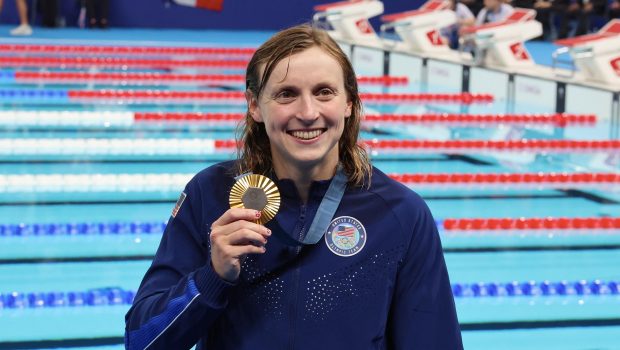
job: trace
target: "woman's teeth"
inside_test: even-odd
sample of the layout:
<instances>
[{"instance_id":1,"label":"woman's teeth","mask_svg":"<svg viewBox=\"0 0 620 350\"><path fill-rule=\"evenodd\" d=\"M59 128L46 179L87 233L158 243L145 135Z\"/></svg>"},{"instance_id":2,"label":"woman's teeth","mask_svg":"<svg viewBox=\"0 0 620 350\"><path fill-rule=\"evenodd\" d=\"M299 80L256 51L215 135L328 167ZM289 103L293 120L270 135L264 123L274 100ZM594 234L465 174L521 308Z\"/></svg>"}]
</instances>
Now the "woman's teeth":
<instances>
[{"instance_id":1,"label":"woman's teeth","mask_svg":"<svg viewBox=\"0 0 620 350\"><path fill-rule=\"evenodd\" d=\"M321 130L314 130L310 131L292 131L291 134L293 136L300 139L307 140L315 138L319 136L322 132Z\"/></svg>"}]
</instances>

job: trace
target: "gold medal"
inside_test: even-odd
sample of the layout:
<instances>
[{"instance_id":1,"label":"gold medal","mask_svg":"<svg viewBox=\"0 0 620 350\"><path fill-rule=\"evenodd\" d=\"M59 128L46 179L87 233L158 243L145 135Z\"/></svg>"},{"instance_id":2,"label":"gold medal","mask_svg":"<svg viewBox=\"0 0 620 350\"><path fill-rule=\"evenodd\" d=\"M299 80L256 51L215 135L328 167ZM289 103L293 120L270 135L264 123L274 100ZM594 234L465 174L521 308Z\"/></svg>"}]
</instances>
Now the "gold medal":
<instances>
[{"instance_id":1,"label":"gold medal","mask_svg":"<svg viewBox=\"0 0 620 350\"><path fill-rule=\"evenodd\" d=\"M249 174L241 177L237 180L230 191L229 202L231 208L246 208L261 211L261 216L256 222L262 225L271 220L278 212L280 204L280 193L275 183L270 179L262 175L254 174Z\"/></svg>"}]
</instances>

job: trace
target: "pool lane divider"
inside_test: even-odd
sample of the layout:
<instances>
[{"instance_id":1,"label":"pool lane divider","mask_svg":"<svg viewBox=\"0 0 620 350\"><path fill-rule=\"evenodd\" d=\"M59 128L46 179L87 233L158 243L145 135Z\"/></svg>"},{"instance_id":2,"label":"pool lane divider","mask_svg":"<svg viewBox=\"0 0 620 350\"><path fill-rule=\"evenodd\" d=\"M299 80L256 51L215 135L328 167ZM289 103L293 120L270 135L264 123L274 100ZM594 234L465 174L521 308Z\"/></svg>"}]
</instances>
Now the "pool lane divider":
<instances>
[{"instance_id":1,"label":"pool lane divider","mask_svg":"<svg viewBox=\"0 0 620 350\"><path fill-rule=\"evenodd\" d=\"M171 156L175 157L229 154L236 150L236 139L179 138L59 138L0 138L0 160L22 156L29 159L35 156L48 158L73 156L122 156L126 157L139 156L151 157L160 156ZM434 153L457 154L479 154L505 152L518 152L530 155L536 153L581 153L620 152L620 140L579 140L551 139L493 140L426 140L373 139L360 141L367 148L372 156L377 156L393 154L398 155Z\"/></svg>"},{"instance_id":2,"label":"pool lane divider","mask_svg":"<svg viewBox=\"0 0 620 350\"><path fill-rule=\"evenodd\" d=\"M57 236L83 236L116 235L161 235L167 225L167 221L138 222L140 221L130 222L84 222L62 223L0 224L0 237Z\"/></svg>"},{"instance_id":3,"label":"pool lane divider","mask_svg":"<svg viewBox=\"0 0 620 350\"><path fill-rule=\"evenodd\" d=\"M586 235L596 235L597 233L620 234L620 217L537 217L527 218L521 217L519 218L448 218L434 221L440 232L454 234L462 233L466 234L478 231L486 233L496 232L496 234L504 232L538 232L545 233L567 231L571 233ZM167 221L151 221L147 222L137 221L130 222L124 221L113 221L111 222L88 222L0 224L0 237L60 236L88 236L111 235L137 235L146 234L161 235L167 225Z\"/></svg>"},{"instance_id":4,"label":"pool lane divider","mask_svg":"<svg viewBox=\"0 0 620 350\"><path fill-rule=\"evenodd\" d=\"M429 151L445 153L465 153L485 151L498 152L504 151L517 152L587 152L620 151L620 140L581 140L559 139L527 139L505 140L485 140L477 139L455 140L415 140L385 139L363 140L363 142L370 150L393 151Z\"/></svg>"},{"instance_id":5,"label":"pool lane divider","mask_svg":"<svg viewBox=\"0 0 620 350\"><path fill-rule=\"evenodd\" d=\"M552 282L547 280L540 282L534 281L498 283L492 282L466 283L452 283L452 290L455 298L532 297L563 296L615 296L620 294L620 281L585 280ZM92 289L84 291L10 292L0 294L0 309L48 308L67 307L83 307L125 305L131 305L135 296L136 291L113 287Z\"/></svg>"},{"instance_id":6,"label":"pool lane divider","mask_svg":"<svg viewBox=\"0 0 620 350\"><path fill-rule=\"evenodd\" d=\"M467 126L502 125L551 125L557 127L565 127L569 125L590 126L595 125L597 120L596 116L592 114L581 114L559 113L543 114L545 113L533 114L526 113L512 114L467 114L445 113L426 113L422 114L371 114L365 115L363 121L367 124L444 124L451 126L460 125Z\"/></svg>"},{"instance_id":7,"label":"pool lane divider","mask_svg":"<svg viewBox=\"0 0 620 350\"><path fill-rule=\"evenodd\" d=\"M130 193L143 192L155 192L159 193L180 191L193 176L193 173L122 173L100 174L22 174L0 175L0 194L29 193L71 193L114 192ZM586 188L619 189L620 179L620 173L539 173L422 173L388 174L392 179L419 190L426 188L451 189L453 188L470 189L492 188L537 189L549 188L554 189Z\"/></svg>"},{"instance_id":8,"label":"pool lane divider","mask_svg":"<svg viewBox=\"0 0 620 350\"><path fill-rule=\"evenodd\" d=\"M170 113L140 112L125 112L57 111L16 110L18 111L0 111L0 126L25 127L41 126L78 127L130 127L135 125L170 124L204 124L213 125L228 124L233 126L245 118L245 113L190 113L180 112ZM596 124L597 119L595 115L558 113L548 114L470 114L427 113L423 114L366 114L361 122L365 125L375 126L382 125L407 125L420 124L425 125L468 126L505 125L550 125L556 127L564 127L572 125L581 126L592 126Z\"/></svg>"},{"instance_id":9,"label":"pool lane divider","mask_svg":"<svg viewBox=\"0 0 620 350\"><path fill-rule=\"evenodd\" d=\"M116 103L129 101L138 102L169 102L173 101L182 102L232 102L245 103L245 96L243 91L197 91L150 89L135 90L127 89L74 90L58 89L6 89L0 89L0 101L5 100L42 101L51 99L69 102L78 101L103 101L110 100ZM493 96L489 94L455 93L359 93L363 103L372 104L435 103L445 104L454 103L462 104L489 103L493 102ZM0 58L0 64L2 64L2 58Z\"/></svg>"},{"instance_id":10,"label":"pool lane divider","mask_svg":"<svg viewBox=\"0 0 620 350\"><path fill-rule=\"evenodd\" d=\"M472 186L490 188L494 187L503 188L533 188L537 189L544 188L579 188L590 187L615 188L620 190L620 173L599 173L535 172L533 173L422 173L388 174L391 178L402 183L416 188L425 187L442 188L447 186L467 188Z\"/></svg>"},{"instance_id":11,"label":"pool lane divider","mask_svg":"<svg viewBox=\"0 0 620 350\"><path fill-rule=\"evenodd\" d=\"M583 230L582 233L593 232L590 230L614 230L616 234L620 234L620 223L620 217L562 217L528 218L523 217L519 218L446 218L441 223L441 228L445 231L518 231L543 230L546 232L560 230Z\"/></svg>"},{"instance_id":12,"label":"pool lane divider","mask_svg":"<svg viewBox=\"0 0 620 350\"><path fill-rule=\"evenodd\" d=\"M23 67L46 68L83 68L114 69L125 70L129 68L134 69L152 69L197 68L220 69L234 69L245 70L249 61L246 59L239 59L235 57L226 60L218 59L193 58L189 59L145 58L111 57L88 56L84 57L61 56L57 57L32 57L10 56L0 56L0 66L5 67Z\"/></svg>"},{"instance_id":13,"label":"pool lane divider","mask_svg":"<svg viewBox=\"0 0 620 350\"><path fill-rule=\"evenodd\" d=\"M93 83L119 85L131 83L145 85L186 85L209 84L228 84L245 85L245 75L237 74L181 74L146 72L129 73L125 72L51 72L18 71L16 72L4 72L0 73L0 81L23 83L60 84L80 84ZM408 79L406 76L357 76L358 84L365 85L395 86L408 84Z\"/></svg>"},{"instance_id":14,"label":"pool lane divider","mask_svg":"<svg viewBox=\"0 0 620 350\"><path fill-rule=\"evenodd\" d=\"M204 55L208 56L215 55L238 56L250 56L255 52L255 48L251 47L201 47L165 46L127 45L73 45L39 44L6 44L0 44L0 52L11 54L23 54L21 53L44 55L92 55L101 56L105 55L138 56L200 56Z\"/></svg>"}]
</instances>

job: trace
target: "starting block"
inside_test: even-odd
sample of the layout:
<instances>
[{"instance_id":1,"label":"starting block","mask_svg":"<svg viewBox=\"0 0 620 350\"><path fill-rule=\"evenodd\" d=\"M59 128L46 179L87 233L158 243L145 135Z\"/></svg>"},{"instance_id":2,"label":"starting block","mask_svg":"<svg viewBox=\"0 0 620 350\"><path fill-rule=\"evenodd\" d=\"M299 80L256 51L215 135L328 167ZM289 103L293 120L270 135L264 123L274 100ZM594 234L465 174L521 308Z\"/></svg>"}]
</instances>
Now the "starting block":
<instances>
[{"instance_id":1,"label":"starting block","mask_svg":"<svg viewBox=\"0 0 620 350\"><path fill-rule=\"evenodd\" d=\"M382 16L381 18L384 23L381 27L382 33L391 29L395 31L411 51L421 54L446 53L451 52L447 40L440 35L440 29L454 24L457 20L456 15L453 11L449 9L449 2L442 0L429 0L416 10L409 11Z\"/></svg>"},{"instance_id":2,"label":"starting block","mask_svg":"<svg viewBox=\"0 0 620 350\"><path fill-rule=\"evenodd\" d=\"M524 45L525 41L538 37L542 34L542 27L541 23L535 20L536 14L535 10L529 9L515 8L513 13L504 20L481 25L463 28L463 35L462 39L466 42L474 42L475 46L477 63L484 63L488 65L494 65L508 68L517 67L525 67L534 66L535 64Z\"/></svg>"},{"instance_id":3,"label":"starting block","mask_svg":"<svg viewBox=\"0 0 620 350\"><path fill-rule=\"evenodd\" d=\"M567 52L570 53L575 65L582 73L585 79L605 83L620 84L620 19L614 19L609 22L596 33L566 39L558 40L554 43L562 47L554 52L554 60L559 54Z\"/></svg>"},{"instance_id":4,"label":"starting block","mask_svg":"<svg viewBox=\"0 0 620 350\"><path fill-rule=\"evenodd\" d=\"M383 13L384 9L383 2L376 0L352 0L318 5L313 8L316 12L312 19L314 23L326 22L334 29L329 33L335 40L342 39L352 41L355 43L380 43L379 38L369 22L368 19Z\"/></svg>"}]
</instances>

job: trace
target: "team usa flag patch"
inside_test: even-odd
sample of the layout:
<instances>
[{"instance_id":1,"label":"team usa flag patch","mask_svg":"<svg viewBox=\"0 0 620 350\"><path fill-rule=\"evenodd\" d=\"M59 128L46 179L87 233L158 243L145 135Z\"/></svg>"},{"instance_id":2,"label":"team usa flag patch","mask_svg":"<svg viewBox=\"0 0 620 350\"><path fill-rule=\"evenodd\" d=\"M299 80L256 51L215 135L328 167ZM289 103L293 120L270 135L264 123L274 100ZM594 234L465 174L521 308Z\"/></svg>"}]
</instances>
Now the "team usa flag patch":
<instances>
[{"instance_id":1,"label":"team usa flag patch","mask_svg":"<svg viewBox=\"0 0 620 350\"><path fill-rule=\"evenodd\" d=\"M175 218L183 203L186 197L186 193L182 192L174 207L172 211L172 217Z\"/></svg>"},{"instance_id":2,"label":"team usa flag patch","mask_svg":"<svg viewBox=\"0 0 620 350\"><path fill-rule=\"evenodd\" d=\"M360 252L363 248L366 242L367 238L365 229L361 222L355 218L347 216L343 216L337 218L332 221L325 235L326 246L335 254L339 256L346 257L352 256Z\"/></svg>"}]
</instances>

